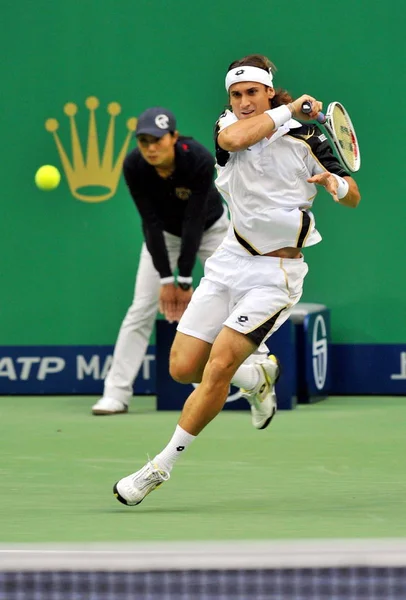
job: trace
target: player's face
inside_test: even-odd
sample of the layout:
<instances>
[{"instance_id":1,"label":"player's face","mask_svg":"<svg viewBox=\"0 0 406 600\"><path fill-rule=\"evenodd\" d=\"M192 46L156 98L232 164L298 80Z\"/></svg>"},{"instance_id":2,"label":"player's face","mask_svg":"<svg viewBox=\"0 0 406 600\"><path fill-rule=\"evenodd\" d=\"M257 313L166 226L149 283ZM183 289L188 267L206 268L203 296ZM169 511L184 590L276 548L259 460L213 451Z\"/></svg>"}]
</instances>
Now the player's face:
<instances>
[{"instance_id":1,"label":"player's face","mask_svg":"<svg viewBox=\"0 0 406 600\"><path fill-rule=\"evenodd\" d=\"M151 165L155 167L164 167L169 166L174 162L175 156L175 145L178 138L177 131L174 134L168 133L159 138L146 134L140 134L137 138L138 147L144 159Z\"/></svg>"},{"instance_id":2,"label":"player's face","mask_svg":"<svg viewBox=\"0 0 406 600\"><path fill-rule=\"evenodd\" d=\"M231 106L234 114L240 119L246 119L261 114L270 109L270 100L275 94L275 90L260 83L252 82L234 83L230 88L229 93Z\"/></svg>"}]
</instances>

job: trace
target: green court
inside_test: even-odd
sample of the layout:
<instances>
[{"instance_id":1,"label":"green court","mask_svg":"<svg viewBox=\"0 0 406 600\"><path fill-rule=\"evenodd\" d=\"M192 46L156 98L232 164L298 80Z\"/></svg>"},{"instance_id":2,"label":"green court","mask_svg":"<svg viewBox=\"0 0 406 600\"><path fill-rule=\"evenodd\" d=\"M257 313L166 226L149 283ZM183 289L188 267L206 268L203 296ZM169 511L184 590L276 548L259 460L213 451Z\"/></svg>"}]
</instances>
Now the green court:
<instances>
[{"instance_id":1,"label":"green court","mask_svg":"<svg viewBox=\"0 0 406 600\"><path fill-rule=\"evenodd\" d=\"M346 398L336 397L315 405L297 407L295 411L279 413L271 426L265 431L253 430L248 412L223 412L204 432L175 467L171 480L154 492L138 507L126 507L118 503L111 492L115 480L138 469L168 441L177 420L177 414L155 412L154 398L134 399L130 414L111 417L94 417L89 413L93 397L2 397L0 401L0 416L2 424L2 481L0 541L5 542L96 542L166 540L197 540L406 537L406 439L405 435L406 405L404 398Z\"/></svg>"}]
</instances>

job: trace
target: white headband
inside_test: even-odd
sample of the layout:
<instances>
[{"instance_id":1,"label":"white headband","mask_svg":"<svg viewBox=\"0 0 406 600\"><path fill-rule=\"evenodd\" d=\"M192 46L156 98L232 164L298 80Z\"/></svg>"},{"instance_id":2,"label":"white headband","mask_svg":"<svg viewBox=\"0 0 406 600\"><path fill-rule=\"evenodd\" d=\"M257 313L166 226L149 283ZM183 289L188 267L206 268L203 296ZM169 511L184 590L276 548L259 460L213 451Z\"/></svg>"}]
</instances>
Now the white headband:
<instances>
[{"instance_id":1,"label":"white headband","mask_svg":"<svg viewBox=\"0 0 406 600\"><path fill-rule=\"evenodd\" d=\"M240 82L257 82L269 87L273 87L273 81L271 72L265 71L264 69L252 66L243 66L234 68L227 73L225 81L225 86L228 93L230 86Z\"/></svg>"}]
</instances>

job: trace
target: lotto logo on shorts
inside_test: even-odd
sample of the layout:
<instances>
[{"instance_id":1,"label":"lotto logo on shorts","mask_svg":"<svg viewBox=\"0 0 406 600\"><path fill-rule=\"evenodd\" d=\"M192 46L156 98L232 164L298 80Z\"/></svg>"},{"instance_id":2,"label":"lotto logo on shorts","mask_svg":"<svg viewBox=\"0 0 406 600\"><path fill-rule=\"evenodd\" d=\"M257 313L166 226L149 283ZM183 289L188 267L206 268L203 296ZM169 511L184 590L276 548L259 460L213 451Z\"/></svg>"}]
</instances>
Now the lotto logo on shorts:
<instances>
[{"instance_id":1,"label":"lotto logo on shorts","mask_svg":"<svg viewBox=\"0 0 406 600\"><path fill-rule=\"evenodd\" d=\"M238 320L238 323L246 323L248 320L248 316L240 315L242 316L239 316L237 320Z\"/></svg>"}]
</instances>

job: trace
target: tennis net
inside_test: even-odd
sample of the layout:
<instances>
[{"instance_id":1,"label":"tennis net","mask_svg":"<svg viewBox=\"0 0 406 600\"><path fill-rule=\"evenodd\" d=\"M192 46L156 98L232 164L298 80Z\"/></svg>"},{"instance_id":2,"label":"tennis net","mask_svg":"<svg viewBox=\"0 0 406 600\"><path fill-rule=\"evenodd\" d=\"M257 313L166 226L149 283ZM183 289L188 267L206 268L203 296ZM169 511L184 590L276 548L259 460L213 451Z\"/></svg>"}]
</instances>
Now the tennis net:
<instances>
[{"instance_id":1,"label":"tennis net","mask_svg":"<svg viewBox=\"0 0 406 600\"><path fill-rule=\"evenodd\" d=\"M0 546L0 600L239 600L406 600L406 542L401 540L336 541L320 542L169 543L133 545L116 545L46 546Z\"/></svg>"}]
</instances>

